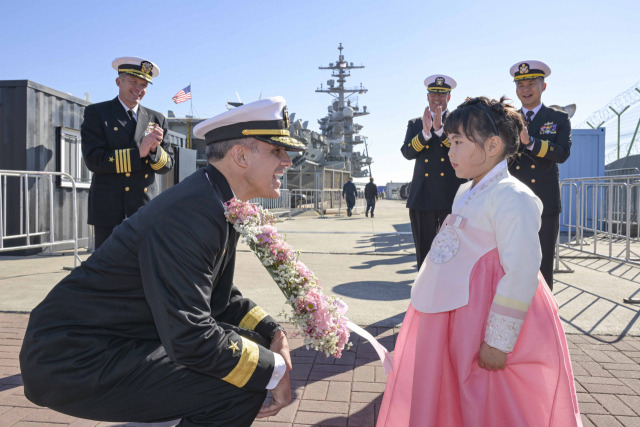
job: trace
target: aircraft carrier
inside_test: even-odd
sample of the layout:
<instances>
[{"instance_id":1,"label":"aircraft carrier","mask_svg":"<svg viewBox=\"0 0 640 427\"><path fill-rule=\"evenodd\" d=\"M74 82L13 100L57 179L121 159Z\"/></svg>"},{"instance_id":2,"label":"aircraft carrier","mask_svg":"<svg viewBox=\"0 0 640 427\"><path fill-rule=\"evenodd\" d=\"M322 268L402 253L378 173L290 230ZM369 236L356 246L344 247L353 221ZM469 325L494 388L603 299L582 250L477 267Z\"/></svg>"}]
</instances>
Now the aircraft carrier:
<instances>
[{"instance_id":1,"label":"aircraft carrier","mask_svg":"<svg viewBox=\"0 0 640 427\"><path fill-rule=\"evenodd\" d=\"M328 66L320 66L320 70L331 70L331 78L326 82L326 86L322 84L315 92L328 94L334 99L328 107L328 114L318 120L321 133L308 129L308 122L295 119L295 114L291 119L290 132L304 138L307 142L308 148L304 153L293 158L293 165L288 170L288 187L317 188L317 183L312 183L310 179L297 179L296 175L311 177L315 175L321 168L346 171L354 177L366 177L371 175L371 167L372 159L368 154L367 137L359 133L363 126L356 123L353 119L370 114L366 106L360 107L358 96L369 92L362 84L355 87L346 87L346 81L351 75L351 70L364 68L364 65L355 65L344 58L342 42L338 46L339 53L337 61L330 62Z\"/></svg>"}]
</instances>

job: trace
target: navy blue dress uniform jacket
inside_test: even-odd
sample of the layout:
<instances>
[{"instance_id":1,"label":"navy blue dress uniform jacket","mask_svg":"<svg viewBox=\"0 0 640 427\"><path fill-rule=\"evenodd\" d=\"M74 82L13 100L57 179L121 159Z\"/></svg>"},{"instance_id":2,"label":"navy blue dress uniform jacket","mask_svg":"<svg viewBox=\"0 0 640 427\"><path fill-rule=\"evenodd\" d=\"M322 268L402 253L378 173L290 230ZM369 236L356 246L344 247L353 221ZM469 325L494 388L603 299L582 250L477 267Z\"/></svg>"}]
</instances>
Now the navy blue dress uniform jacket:
<instances>
[{"instance_id":1,"label":"navy blue dress uniform jacket","mask_svg":"<svg viewBox=\"0 0 640 427\"><path fill-rule=\"evenodd\" d=\"M411 209L436 211L443 210L451 210L454 198L460 184L467 180L457 178L448 157L450 143L445 132L440 138L431 128L432 137L427 141L422 134L423 125L422 118L416 118L409 121L405 138L401 151L404 157L409 160L415 159L414 171L409 194L406 206ZM445 112L443 120L447 117Z\"/></svg>"},{"instance_id":2,"label":"navy blue dress uniform jacket","mask_svg":"<svg viewBox=\"0 0 640 427\"><path fill-rule=\"evenodd\" d=\"M243 297L233 283L237 235L224 216L223 203L233 198L231 188L221 173L209 165L160 195L114 230L113 235L86 261L64 278L31 313L20 355L25 394L31 401L43 406L55 407L100 394L136 376L136 367L161 355L168 356L172 362L247 390L264 391L272 375L275 359L268 347L277 322L252 301Z\"/></svg>"},{"instance_id":3,"label":"navy blue dress uniform jacket","mask_svg":"<svg viewBox=\"0 0 640 427\"><path fill-rule=\"evenodd\" d=\"M174 167L174 153L167 139L168 131L166 120L162 114L139 105L137 123L130 118L117 97L112 100L86 106L84 113L84 120L81 126L81 143L84 162L93 174L88 203L88 224L99 226L114 226L121 223L123 219L130 216L159 193L159 188L154 174L165 174ZM144 158L140 158L139 146L149 123L157 123L164 131L165 139L155 152Z\"/></svg>"},{"instance_id":4,"label":"navy blue dress uniform jacket","mask_svg":"<svg viewBox=\"0 0 640 427\"><path fill-rule=\"evenodd\" d=\"M560 214L561 210L561 202L559 184L559 172L557 164L565 162L570 155L571 141L571 126L569 116L566 112L550 108L543 105L528 126L529 135L534 141L533 150L526 149L522 144L517 153L509 163L509 172L531 188L535 195L539 197L544 205L542 215Z\"/></svg>"}]
</instances>

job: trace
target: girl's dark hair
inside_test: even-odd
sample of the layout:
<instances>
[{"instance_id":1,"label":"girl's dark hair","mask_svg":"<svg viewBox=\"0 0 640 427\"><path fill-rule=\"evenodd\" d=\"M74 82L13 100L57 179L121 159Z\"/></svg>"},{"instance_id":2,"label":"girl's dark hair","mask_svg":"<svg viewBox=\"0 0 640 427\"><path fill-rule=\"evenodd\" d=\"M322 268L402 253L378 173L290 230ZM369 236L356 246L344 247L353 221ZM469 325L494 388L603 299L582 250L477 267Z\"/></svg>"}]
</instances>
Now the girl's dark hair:
<instances>
[{"instance_id":1,"label":"girl's dark hair","mask_svg":"<svg viewBox=\"0 0 640 427\"><path fill-rule=\"evenodd\" d=\"M490 137L496 135L500 137L505 147L505 158L509 158L517 152L520 142L520 133L524 127L524 122L522 116L512 105L507 103L508 98L504 96L499 100L491 99L484 97L468 98L453 111L445 120L444 129L447 134L454 133L462 133L470 140L481 145Z\"/></svg>"}]
</instances>

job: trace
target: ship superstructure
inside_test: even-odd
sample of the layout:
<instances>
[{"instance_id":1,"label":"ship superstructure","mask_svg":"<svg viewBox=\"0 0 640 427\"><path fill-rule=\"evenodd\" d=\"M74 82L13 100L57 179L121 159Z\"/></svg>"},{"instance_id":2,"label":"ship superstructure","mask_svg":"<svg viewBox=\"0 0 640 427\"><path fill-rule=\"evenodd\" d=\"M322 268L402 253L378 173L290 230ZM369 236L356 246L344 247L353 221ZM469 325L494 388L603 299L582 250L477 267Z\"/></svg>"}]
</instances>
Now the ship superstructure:
<instances>
[{"instance_id":1,"label":"ship superstructure","mask_svg":"<svg viewBox=\"0 0 640 427\"><path fill-rule=\"evenodd\" d=\"M352 62L347 62L344 57L342 44L340 42L338 60L326 66L319 66L320 70L332 70L331 78L326 82L326 86L322 85L315 92L329 94L335 99L328 107L328 115L318 120L321 133L314 132L307 129L307 122L303 123L299 120L292 119L291 131L305 138L308 143L308 148L305 153L293 159L292 169L298 169L304 174L304 169L312 169L317 170L318 167L348 171L353 177L363 177L370 176L370 166L373 160L368 156L367 138L359 133L363 126L353 122L355 118L370 114L365 105L360 109L357 95L368 93L364 86L350 87L345 86L347 78L351 76L351 70L364 68L364 65L356 65Z\"/></svg>"}]
</instances>

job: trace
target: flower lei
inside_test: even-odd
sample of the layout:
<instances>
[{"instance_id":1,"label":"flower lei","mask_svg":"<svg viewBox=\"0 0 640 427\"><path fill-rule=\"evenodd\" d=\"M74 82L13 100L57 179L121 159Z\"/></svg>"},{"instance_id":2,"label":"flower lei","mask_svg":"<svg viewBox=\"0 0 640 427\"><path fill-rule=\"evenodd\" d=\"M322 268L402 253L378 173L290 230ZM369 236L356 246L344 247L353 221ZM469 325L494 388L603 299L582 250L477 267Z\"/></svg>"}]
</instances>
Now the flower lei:
<instances>
[{"instance_id":1,"label":"flower lei","mask_svg":"<svg viewBox=\"0 0 640 427\"><path fill-rule=\"evenodd\" d=\"M286 318L302 333L306 347L321 351L327 356L341 357L343 349L350 349L348 320L344 315L346 311L346 304L338 297L324 295L321 283L309 268L298 260L299 252L294 252L290 245L285 242L274 226L278 219L260 206L238 200L234 198L225 204L225 216L260 260L285 296L292 309L292 314L285 314Z\"/></svg>"}]
</instances>

